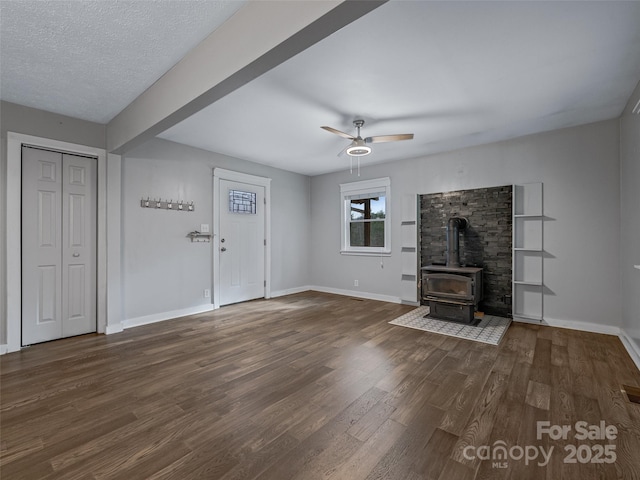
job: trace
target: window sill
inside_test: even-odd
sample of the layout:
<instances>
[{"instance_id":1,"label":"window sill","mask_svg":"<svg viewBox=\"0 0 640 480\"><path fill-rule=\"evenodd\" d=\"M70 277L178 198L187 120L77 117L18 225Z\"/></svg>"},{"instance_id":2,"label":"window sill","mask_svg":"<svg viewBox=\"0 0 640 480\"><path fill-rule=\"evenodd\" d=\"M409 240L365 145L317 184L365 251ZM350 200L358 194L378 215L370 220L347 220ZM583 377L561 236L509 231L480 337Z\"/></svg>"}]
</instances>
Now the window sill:
<instances>
[{"instance_id":1,"label":"window sill","mask_svg":"<svg viewBox=\"0 0 640 480\"><path fill-rule=\"evenodd\" d=\"M392 252L388 251L380 251L376 252L370 251L371 252L363 251L345 251L344 250L340 251L341 256L342 255L362 256L385 257L390 257Z\"/></svg>"}]
</instances>

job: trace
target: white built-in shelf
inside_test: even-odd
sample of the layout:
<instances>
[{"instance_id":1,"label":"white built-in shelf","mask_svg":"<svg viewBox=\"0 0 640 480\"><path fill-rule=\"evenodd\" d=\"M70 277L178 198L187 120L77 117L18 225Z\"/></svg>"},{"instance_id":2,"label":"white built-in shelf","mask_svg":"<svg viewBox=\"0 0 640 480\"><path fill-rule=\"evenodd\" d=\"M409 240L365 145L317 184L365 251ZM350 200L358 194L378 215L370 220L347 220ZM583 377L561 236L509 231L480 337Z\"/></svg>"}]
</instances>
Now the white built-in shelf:
<instances>
[{"instance_id":1,"label":"white built-in shelf","mask_svg":"<svg viewBox=\"0 0 640 480\"><path fill-rule=\"evenodd\" d=\"M542 198L543 196L542 183L531 183L527 184L514 185L513 196L513 211L514 217L535 217L543 215L543 205Z\"/></svg>"},{"instance_id":2,"label":"white built-in shelf","mask_svg":"<svg viewBox=\"0 0 640 480\"><path fill-rule=\"evenodd\" d=\"M544 257L543 234L544 219L543 208L542 183L532 183L513 186L513 263L512 267L513 277L512 281L513 297L513 317L524 321L541 322L544 316L543 311L544 287L543 262Z\"/></svg>"},{"instance_id":3,"label":"white built-in shelf","mask_svg":"<svg viewBox=\"0 0 640 480\"><path fill-rule=\"evenodd\" d=\"M417 221L418 206L417 205L417 194L404 194L402 198L401 223L408 223L412 222L415 224Z\"/></svg>"},{"instance_id":4,"label":"white built-in shelf","mask_svg":"<svg viewBox=\"0 0 640 480\"><path fill-rule=\"evenodd\" d=\"M417 272L418 268L417 250L418 244L417 218L418 212L417 204L418 198L416 194L404 194L402 198L401 221L401 299L407 302L417 304L418 298L418 290L417 286L418 278Z\"/></svg>"}]
</instances>

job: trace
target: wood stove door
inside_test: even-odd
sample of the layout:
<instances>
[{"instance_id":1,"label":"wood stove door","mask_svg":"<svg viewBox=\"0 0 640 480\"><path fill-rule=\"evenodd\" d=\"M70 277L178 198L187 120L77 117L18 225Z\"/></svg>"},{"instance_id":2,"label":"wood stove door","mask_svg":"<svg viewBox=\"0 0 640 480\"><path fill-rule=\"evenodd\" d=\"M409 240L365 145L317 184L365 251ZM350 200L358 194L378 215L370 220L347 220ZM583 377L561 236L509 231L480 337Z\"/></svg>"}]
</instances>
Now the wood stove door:
<instances>
[{"instance_id":1,"label":"wood stove door","mask_svg":"<svg viewBox=\"0 0 640 480\"><path fill-rule=\"evenodd\" d=\"M474 296L473 287L473 280L469 277L461 275L442 273L427 273L425 277L425 283L424 294L427 296L433 296L447 298L472 300Z\"/></svg>"}]
</instances>

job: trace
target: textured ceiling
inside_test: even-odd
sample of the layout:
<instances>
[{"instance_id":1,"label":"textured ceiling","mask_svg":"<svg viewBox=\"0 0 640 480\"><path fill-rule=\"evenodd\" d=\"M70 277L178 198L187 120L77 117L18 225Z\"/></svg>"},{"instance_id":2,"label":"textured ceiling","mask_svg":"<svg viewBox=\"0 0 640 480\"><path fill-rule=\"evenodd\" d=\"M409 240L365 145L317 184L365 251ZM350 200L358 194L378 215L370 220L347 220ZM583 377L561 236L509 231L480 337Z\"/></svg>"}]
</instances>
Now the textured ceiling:
<instances>
[{"instance_id":1,"label":"textured ceiling","mask_svg":"<svg viewBox=\"0 0 640 480\"><path fill-rule=\"evenodd\" d=\"M100 123L108 122L244 4L238 0L70 0L18 0L14 1L0 0L0 95L3 100Z\"/></svg>"},{"instance_id":2,"label":"textured ceiling","mask_svg":"<svg viewBox=\"0 0 640 480\"><path fill-rule=\"evenodd\" d=\"M308 175L348 169L349 159L336 155L349 141L320 129L324 124L353 134L352 120L364 118L363 136L414 132L415 140L374 145L374 153L364 158L363 165L409 158L619 117L640 77L640 1L412 1L392 0L159 135L166 139ZM132 1L0 1L1 32L0 99L102 123L109 121L243 4L237 1L185 0Z\"/></svg>"}]
</instances>

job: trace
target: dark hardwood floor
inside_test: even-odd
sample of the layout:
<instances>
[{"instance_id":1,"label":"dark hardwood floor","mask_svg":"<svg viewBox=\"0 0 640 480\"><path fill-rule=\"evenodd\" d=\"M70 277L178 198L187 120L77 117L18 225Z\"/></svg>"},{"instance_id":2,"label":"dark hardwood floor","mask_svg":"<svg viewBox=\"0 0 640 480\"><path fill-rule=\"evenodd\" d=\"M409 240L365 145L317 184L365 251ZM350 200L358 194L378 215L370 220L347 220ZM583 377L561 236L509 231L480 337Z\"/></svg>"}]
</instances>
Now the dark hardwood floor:
<instances>
[{"instance_id":1,"label":"dark hardwood floor","mask_svg":"<svg viewBox=\"0 0 640 480\"><path fill-rule=\"evenodd\" d=\"M627 402L620 385L640 386L640 375L617 337L513 323L498 347L390 325L386 323L413 307L310 292L273 299L229 306L217 311L131 329L111 336L90 335L38 345L1 357L1 479L273 479L396 479L400 480L531 479L640 479L640 405ZM616 426L616 439L575 439L579 420L590 426ZM548 421L550 426L571 426L566 439L537 434L537 422ZM541 454L554 448L545 465ZM506 457L484 459L502 451Z\"/></svg>"}]
</instances>

